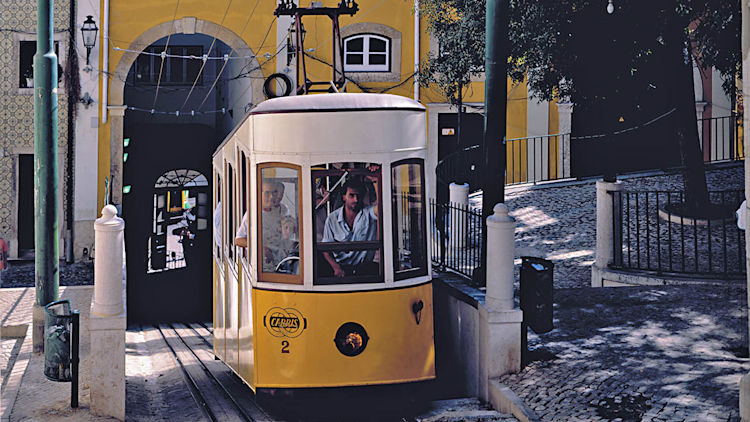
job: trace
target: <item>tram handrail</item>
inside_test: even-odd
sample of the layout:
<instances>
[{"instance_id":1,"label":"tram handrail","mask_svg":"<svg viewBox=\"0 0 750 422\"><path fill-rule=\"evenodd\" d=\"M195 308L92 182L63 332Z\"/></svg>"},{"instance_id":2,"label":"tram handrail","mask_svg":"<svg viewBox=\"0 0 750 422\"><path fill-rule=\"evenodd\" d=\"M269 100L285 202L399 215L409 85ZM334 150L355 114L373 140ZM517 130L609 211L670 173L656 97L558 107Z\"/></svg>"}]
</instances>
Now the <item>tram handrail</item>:
<instances>
[{"instance_id":1,"label":"tram handrail","mask_svg":"<svg viewBox=\"0 0 750 422\"><path fill-rule=\"evenodd\" d=\"M354 249L359 250L371 250L380 248L381 242L379 241L357 241L355 242L319 242L317 245L317 249L320 251L327 252L346 251Z\"/></svg>"}]
</instances>

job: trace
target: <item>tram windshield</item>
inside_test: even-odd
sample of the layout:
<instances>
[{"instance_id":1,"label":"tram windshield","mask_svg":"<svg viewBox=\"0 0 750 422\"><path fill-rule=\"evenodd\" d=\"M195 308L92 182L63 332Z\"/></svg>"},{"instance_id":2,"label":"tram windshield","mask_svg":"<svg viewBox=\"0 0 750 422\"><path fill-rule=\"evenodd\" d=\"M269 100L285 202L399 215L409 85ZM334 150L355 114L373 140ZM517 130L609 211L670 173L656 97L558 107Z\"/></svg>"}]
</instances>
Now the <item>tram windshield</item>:
<instances>
[{"instance_id":1,"label":"tram windshield","mask_svg":"<svg viewBox=\"0 0 750 422\"><path fill-rule=\"evenodd\" d=\"M382 237L382 219L381 188L382 184L381 165L376 163L349 163L338 162L315 165L312 169L313 202L315 242L314 283L322 285L331 284L364 283L383 282Z\"/></svg>"},{"instance_id":2,"label":"tram windshield","mask_svg":"<svg viewBox=\"0 0 750 422\"><path fill-rule=\"evenodd\" d=\"M260 170L260 186L259 193L260 221L259 252L261 275L261 280L301 284L300 270L301 266L299 226L300 203L299 198L299 169L291 165L264 165Z\"/></svg>"}]
</instances>

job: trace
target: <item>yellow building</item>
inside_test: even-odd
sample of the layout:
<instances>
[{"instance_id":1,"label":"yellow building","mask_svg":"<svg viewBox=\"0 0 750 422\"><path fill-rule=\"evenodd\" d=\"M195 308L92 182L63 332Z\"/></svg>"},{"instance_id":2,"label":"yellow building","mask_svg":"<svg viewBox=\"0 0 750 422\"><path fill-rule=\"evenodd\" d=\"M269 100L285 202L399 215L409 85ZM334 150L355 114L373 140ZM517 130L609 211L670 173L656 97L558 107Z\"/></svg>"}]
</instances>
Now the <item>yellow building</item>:
<instances>
[{"instance_id":1,"label":"yellow building","mask_svg":"<svg viewBox=\"0 0 750 422\"><path fill-rule=\"evenodd\" d=\"M262 88L264 79L274 73L282 73L295 80L296 59L288 55L287 40L292 19L287 16L275 17L273 13L277 5L273 2L229 1L221 4L196 0L155 3L145 1L110 1L104 3L100 51L99 64L111 77L101 79L100 104L106 104L100 112L98 164L100 175L113 174L112 201L119 205L122 187L120 153L124 129L132 115L149 115L152 122L174 124L202 122L211 125L220 133L227 134L252 106L265 99ZM384 92L416 98L430 108L431 145L437 147L438 117L443 113L456 113L438 93L431 89L419 89L415 82L415 71L435 45L427 33L425 23L416 18L413 2L362 0L357 14L341 16L340 23L347 82L345 92ZM509 85L508 139L557 133L558 127L557 111L554 105L529 100L524 83L516 86ZM302 21L306 31L304 44L306 77L317 82L331 80L334 54L331 20L326 16L305 16ZM206 55L217 58L227 53L230 57L225 67L222 60L208 60L199 82L191 89L195 69L200 67L201 61L171 57L166 62L182 60L185 68L194 67L179 79L158 84L158 55L168 42L175 53L182 47L183 55ZM466 89L465 102L470 105L482 105L484 85L479 79ZM211 119L201 112L231 109L232 117ZM133 78L129 72L150 71L148 83ZM104 198L105 184L100 179L98 188L100 201ZM336 1L317 2L317 6L336 7ZM149 60L138 59L139 52L153 54ZM139 88L138 93L126 94L129 88ZM341 64L341 55L337 50L335 59ZM172 76L168 71L162 73L162 79ZM151 61L138 68L141 62ZM178 113L173 116L159 113Z\"/></svg>"},{"instance_id":2,"label":"yellow building","mask_svg":"<svg viewBox=\"0 0 750 422\"><path fill-rule=\"evenodd\" d=\"M59 61L65 72L78 72L80 83L79 101L72 100L69 113L67 83L61 79L58 106L61 185L61 253L67 252L77 259L93 255L93 223L106 201L122 206L129 194L137 202L139 193L156 188L158 179L170 172L184 182L189 169L196 170L201 158L208 164L211 151L244 117L251 108L265 100L264 82L271 74L283 74L295 81L298 58L290 48L289 33L293 20L290 16L274 16L276 1L228 0L219 3L202 0L146 1L102 0L98 2L54 1L54 12ZM410 0L361 0L354 16L342 15L339 22L343 49L334 54L331 19L326 16L305 16L302 21L305 28L304 46L306 75L313 81L331 80L334 55L340 72L343 57L347 80L344 92L385 92L417 99L428 107L430 168L451 149L455 141L450 134L456 112L437 91L418 87L414 72L436 46ZM23 218L34 215L23 201L30 181L23 175L33 151L33 112L30 91L22 79L25 45L35 43L35 10L19 0L2 6L4 27L13 29L0 35L13 54L3 59L2 127L0 165L0 237L9 242L11 259L19 256L19 245L34 226ZM509 86L508 139L559 132L556 106L528 100L525 85ZM467 109L465 144L478 144L477 128L481 128L481 116L476 114L483 101L484 83L478 80L465 89ZM79 29L89 14L98 27L98 40L88 56ZM336 0L301 4L301 7L338 7ZM74 50L78 64L67 69L69 52ZM33 243L26 242L21 249L33 250ZM171 185L162 183L158 189L168 189Z\"/></svg>"}]
</instances>

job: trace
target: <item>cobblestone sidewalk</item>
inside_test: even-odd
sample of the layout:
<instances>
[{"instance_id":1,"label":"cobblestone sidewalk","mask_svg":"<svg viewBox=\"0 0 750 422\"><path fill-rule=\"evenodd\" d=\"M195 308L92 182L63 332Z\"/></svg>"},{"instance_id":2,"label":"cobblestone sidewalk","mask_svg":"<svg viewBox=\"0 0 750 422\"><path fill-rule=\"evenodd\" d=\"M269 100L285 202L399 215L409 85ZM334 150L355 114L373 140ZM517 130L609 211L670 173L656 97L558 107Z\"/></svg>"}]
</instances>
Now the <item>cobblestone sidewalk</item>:
<instances>
[{"instance_id":1,"label":"cobblestone sidewalk","mask_svg":"<svg viewBox=\"0 0 750 422\"><path fill-rule=\"evenodd\" d=\"M747 357L747 297L745 288L736 286L664 286L654 287L555 289L554 331L541 335L528 334L532 361L520 373L503 376L500 381L509 387L545 421L589 421L612 420L635 421L738 421L739 380L750 368Z\"/></svg>"},{"instance_id":2,"label":"cobblestone sidewalk","mask_svg":"<svg viewBox=\"0 0 750 422\"><path fill-rule=\"evenodd\" d=\"M509 187L506 192L506 203L517 222L515 239L517 256L525 254L544 257L555 263L554 274L554 287L562 288L589 287L591 282L591 265L595 261L596 239L596 194L595 180L574 182L567 186L549 185ZM744 189L743 167L741 163L707 170L707 182L710 190ZM679 173L644 177L630 177L621 179L627 189L670 190L682 190L682 177ZM481 208L481 195L470 198L472 206Z\"/></svg>"}]
</instances>

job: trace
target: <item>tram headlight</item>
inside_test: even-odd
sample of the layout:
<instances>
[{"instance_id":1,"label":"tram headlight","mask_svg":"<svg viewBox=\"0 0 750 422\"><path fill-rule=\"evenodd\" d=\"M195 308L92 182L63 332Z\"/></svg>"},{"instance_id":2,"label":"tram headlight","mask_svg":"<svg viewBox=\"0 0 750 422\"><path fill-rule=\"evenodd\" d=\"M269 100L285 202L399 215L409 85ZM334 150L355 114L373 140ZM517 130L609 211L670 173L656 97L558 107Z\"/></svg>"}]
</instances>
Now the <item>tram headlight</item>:
<instances>
[{"instance_id":1,"label":"tram headlight","mask_svg":"<svg viewBox=\"0 0 750 422\"><path fill-rule=\"evenodd\" d=\"M364 328L359 324L352 322L347 322L340 327L337 331L334 340L337 348L343 355L351 357L356 356L363 352L367 345L369 338Z\"/></svg>"}]
</instances>

